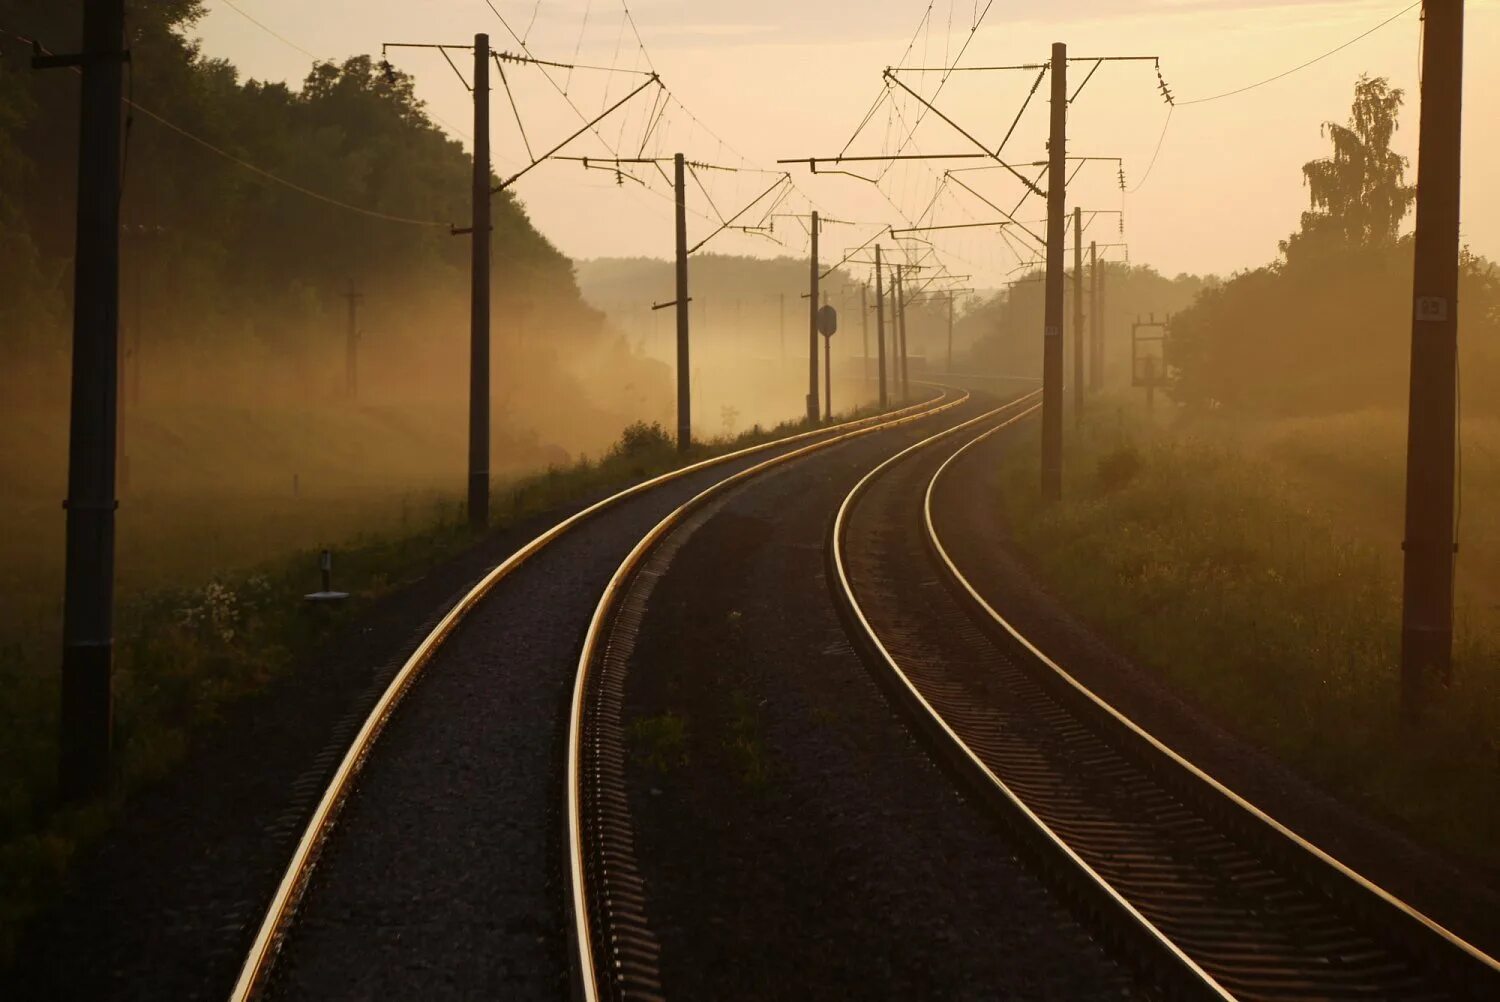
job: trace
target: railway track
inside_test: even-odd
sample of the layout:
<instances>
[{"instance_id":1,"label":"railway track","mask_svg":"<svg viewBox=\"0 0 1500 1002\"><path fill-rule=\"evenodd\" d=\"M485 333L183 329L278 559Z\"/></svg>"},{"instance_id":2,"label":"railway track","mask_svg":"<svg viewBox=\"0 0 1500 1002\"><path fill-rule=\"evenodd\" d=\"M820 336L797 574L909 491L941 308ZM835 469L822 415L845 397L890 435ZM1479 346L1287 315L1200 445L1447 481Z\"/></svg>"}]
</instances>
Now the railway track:
<instances>
[{"instance_id":1,"label":"railway track","mask_svg":"<svg viewBox=\"0 0 1500 1002\"><path fill-rule=\"evenodd\" d=\"M967 401L968 394L920 413L903 415L879 425L856 428L779 454L714 483L664 516L620 563L599 600L579 653L567 740L566 797L566 843L575 989L583 1000L661 997L659 946L650 928L642 879L636 865L633 827L626 795L626 745L622 717L626 669L654 580L661 575L683 537L677 532L710 515L714 503L738 485L764 471L856 437L947 411Z\"/></svg>"},{"instance_id":2,"label":"railway track","mask_svg":"<svg viewBox=\"0 0 1500 1002\"><path fill-rule=\"evenodd\" d=\"M481 578L441 619L392 678L367 715L322 790L259 925L230 994L234 1001L261 997L272 984L276 958L293 933L299 907L315 882L314 873L342 811L355 792L366 766L377 753L377 741L386 730L397 707L424 671L453 644L462 624L471 619L498 588L546 561L540 560L616 511L633 511L632 518L651 517L647 502L670 510L678 494L694 495L704 485L739 480L788 456L801 455L834 442L945 411L967 399L968 394L941 388L932 398L899 410L806 432L703 461L640 483L591 505L541 533ZM538 754L548 757L551 743L542 737ZM550 772L549 762L540 762L536 770L544 776ZM556 664L571 656L571 651L551 658ZM348 875L350 880L370 879L369 873ZM564 623L560 634L569 635Z\"/></svg>"},{"instance_id":3,"label":"railway track","mask_svg":"<svg viewBox=\"0 0 1500 1002\"><path fill-rule=\"evenodd\" d=\"M847 495L836 518L828 547L834 591L872 669L948 763L999 812L1036 862L1154 987L1174 995L1208 998L1500 998L1500 965L1282 826L1189 763L1094 695L1025 639L964 579L945 544L934 499L961 488L943 475L962 452L1034 412L1024 406L954 449L952 435L976 420L927 438L876 467Z\"/></svg>"}]
</instances>

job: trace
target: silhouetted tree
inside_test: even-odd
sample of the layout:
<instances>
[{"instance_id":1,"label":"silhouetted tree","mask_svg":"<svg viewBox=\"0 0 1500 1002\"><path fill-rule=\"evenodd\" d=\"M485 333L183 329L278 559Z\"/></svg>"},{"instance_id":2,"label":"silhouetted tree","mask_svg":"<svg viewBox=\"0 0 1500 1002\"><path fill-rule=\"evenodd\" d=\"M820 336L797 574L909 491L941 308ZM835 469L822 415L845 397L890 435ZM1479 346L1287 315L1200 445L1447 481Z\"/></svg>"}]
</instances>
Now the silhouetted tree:
<instances>
[{"instance_id":1,"label":"silhouetted tree","mask_svg":"<svg viewBox=\"0 0 1500 1002\"><path fill-rule=\"evenodd\" d=\"M1303 166L1311 202L1298 231L1280 245L1285 259L1236 275L1219 288L1208 290L1174 319L1168 350L1175 399L1192 406L1264 414L1300 414L1405 405L1411 336L1412 240L1398 231L1414 200L1414 189L1405 182L1406 159L1390 149L1403 96L1382 78L1360 77L1348 125L1325 124L1323 132L1333 140L1333 155ZM1465 251L1460 274L1460 335L1466 408L1493 411L1500 313L1500 281L1492 264Z\"/></svg>"},{"instance_id":2,"label":"silhouetted tree","mask_svg":"<svg viewBox=\"0 0 1500 1002\"><path fill-rule=\"evenodd\" d=\"M1353 248L1385 248L1396 243L1401 222L1415 201L1415 188L1404 183L1408 159L1390 149L1404 97L1402 89L1390 87L1386 78L1362 75L1356 83L1354 100L1347 126L1325 121L1322 133L1333 142L1332 156L1305 163L1302 170L1312 206L1301 217L1301 230L1280 245L1288 260L1311 252L1332 253Z\"/></svg>"}]
</instances>

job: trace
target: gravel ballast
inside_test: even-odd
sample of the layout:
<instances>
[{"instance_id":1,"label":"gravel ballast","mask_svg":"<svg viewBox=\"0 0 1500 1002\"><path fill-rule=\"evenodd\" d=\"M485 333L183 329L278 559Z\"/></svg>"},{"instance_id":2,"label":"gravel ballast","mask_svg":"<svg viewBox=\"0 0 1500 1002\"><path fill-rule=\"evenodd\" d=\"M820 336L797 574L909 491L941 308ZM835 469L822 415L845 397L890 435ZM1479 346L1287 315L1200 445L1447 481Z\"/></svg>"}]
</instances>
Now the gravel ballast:
<instances>
[{"instance_id":1,"label":"gravel ballast","mask_svg":"<svg viewBox=\"0 0 1500 1002\"><path fill-rule=\"evenodd\" d=\"M1036 434L1036 424L1028 421L969 450L949 468L934 503L937 527L960 570L997 610L1053 660L1148 731L1221 782L1327 852L1492 955L1500 954L1500 876L1443 855L1326 791L1215 718L1212 713L1147 668L1123 656L1046 589L1043 570L1029 567L998 516L1002 453L1021 436Z\"/></svg>"},{"instance_id":2,"label":"gravel ballast","mask_svg":"<svg viewBox=\"0 0 1500 1002\"><path fill-rule=\"evenodd\" d=\"M659 968L665 996L678 999L925 998L1108 998L1131 994L1132 982L1010 851L1004 831L985 809L967 802L912 736L848 641L826 581L825 549L833 513L860 476L883 457L938 429L935 421L784 467L737 490L693 530L651 592L627 675L625 715L632 757L628 775L637 864L645 880L646 909L661 950Z\"/></svg>"},{"instance_id":3,"label":"gravel ballast","mask_svg":"<svg viewBox=\"0 0 1500 1002\"><path fill-rule=\"evenodd\" d=\"M765 459L780 449L718 466L631 499L562 536L505 578L444 644L388 724L328 840L271 980L271 997L561 998L568 990L567 920L562 876L561 809L566 718L582 637L605 583L636 542L663 516L713 481Z\"/></svg>"},{"instance_id":4,"label":"gravel ballast","mask_svg":"<svg viewBox=\"0 0 1500 1002\"><path fill-rule=\"evenodd\" d=\"M313 808L349 742L389 680L446 611L489 569L552 524L598 499L603 493L492 534L462 554L392 592L258 695L230 707L216 724L196 735L185 761L165 780L132 798L103 840L76 861L65 897L29 926L12 969L0 977L0 998L221 999L227 996L264 912ZM722 474L775 453L775 449L689 476L596 519L593 528L634 541L642 525ZM521 768L524 756L545 759L554 752L545 726L500 761ZM542 722L550 727L557 706L549 705ZM354 990L347 982L332 993L343 998ZM593 606L580 590L567 598ZM420 681L408 698L422 693Z\"/></svg>"}]
</instances>

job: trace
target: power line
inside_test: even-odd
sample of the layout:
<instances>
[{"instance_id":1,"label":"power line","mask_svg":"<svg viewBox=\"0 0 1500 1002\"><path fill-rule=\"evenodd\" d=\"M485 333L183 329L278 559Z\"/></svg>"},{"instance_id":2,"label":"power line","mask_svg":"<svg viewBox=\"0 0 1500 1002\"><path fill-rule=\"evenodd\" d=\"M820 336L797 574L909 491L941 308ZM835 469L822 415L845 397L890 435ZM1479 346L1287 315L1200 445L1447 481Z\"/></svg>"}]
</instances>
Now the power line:
<instances>
[{"instance_id":1,"label":"power line","mask_svg":"<svg viewBox=\"0 0 1500 1002\"><path fill-rule=\"evenodd\" d=\"M637 27L633 16L625 0L621 0L621 5L626 18L637 41L640 51L645 57L648 66L654 74L655 66L646 47L643 39Z\"/></svg>"},{"instance_id":2,"label":"power line","mask_svg":"<svg viewBox=\"0 0 1500 1002\"><path fill-rule=\"evenodd\" d=\"M221 2L246 20L286 45L300 52L316 62L324 61L323 59L277 32L251 15L231 0L221 0Z\"/></svg>"},{"instance_id":3,"label":"power line","mask_svg":"<svg viewBox=\"0 0 1500 1002\"><path fill-rule=\"evenodd\" d=\"M123 98L122 103L154 120L160 124L225 159L268 180L311 198L352 212L386 221L418 226L449 227L449 221L428 220L399 216L361 207L324 194L289 180L231 153L128 98ZM53 54L36 40L5 28L0 28L5 33L35 48L44 55Z\"/></svg>"},{"instance_id":4,"label":"power line","mask_svg":"<svg viewBox=\"0 0 1500 1002\"><path fill-rule=\"evenodd\" d=\"M247 170L308 197L352 212L386 221L419 226L447 227L451 224L447 221L427 220L398 216L364 208L321 193L291 181L234 155L205 140L137 103L127 100L128 105L162 125Z\"/></svg>"},{"instance_id":5,"label":"power line","mask_svg":"<svg viewBox=\"0 0 1500 1002\"><path fill-rule=\"evenodd\" d=\"M1166 117L1150 162L1140 181L1134 187L1129 190L1128 194L1133 194L1138 191L1144 186L1152 171L1162 149L1175 106L1169 105Z\"/></svg>"},{"instance_id":6,"label":"power line","mask_svg":"<svg viewBox=\"0 0 1500 1002\"><path fill-rule=\"evenodd\" d=\"M330 61L313 53L309 50L276 31L254 17L231 0L221 0L226 6L263 31L283 44L308 57L316 64ZM454 126L424 107L422 110L425 115L455 134L472 141L472 137L467 132Z\"/></svg>"},{"instance_id":7,"label":"power line","mask_svg":"<svg viewBox=\"0 0 1500 1002\"><path fill-rule=\"evenodd\" d=\"M918 114L916 121L912 126L906 137L897 148L896 153L902 153L907 145L914 140L916 132L925 118L928 110L934 110L933 105L941 94L953 71L962 59L993 4L993 0L988 0L983 11L979 13L971 27L970 32L953 61L949 70L941 77L930 101L923 101L924 107ZM891 168L887 165L886 172Z\"/></svg>"},{"instance_id":8,"label":"power line","mask_svg":"<svg viewBox=\"0 0 1500 1002\"><path fill-rule=\"evenodd\" d=\"M1345 49L1397 20L1414 9L1422 5L1422 0L1418 0L1373 27L1332 49L1316 57L1266 79L1232 90L1207 97L1175 102L1183 106L1205 103L1240 94L1276 81L1315 64Z\"/></svg>"}]
</instances>

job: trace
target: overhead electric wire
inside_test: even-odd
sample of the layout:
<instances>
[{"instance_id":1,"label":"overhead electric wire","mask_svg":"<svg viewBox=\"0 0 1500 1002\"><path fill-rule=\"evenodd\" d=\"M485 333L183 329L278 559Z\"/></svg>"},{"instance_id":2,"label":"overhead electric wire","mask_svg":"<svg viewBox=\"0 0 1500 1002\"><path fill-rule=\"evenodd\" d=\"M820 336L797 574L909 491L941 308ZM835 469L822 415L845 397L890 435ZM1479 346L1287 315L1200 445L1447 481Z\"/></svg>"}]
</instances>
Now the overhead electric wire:
<instances>
[{"instance_id":1,"label":"overhead electric wire","mask_svg":"<svg viewBox=\"0 0 1500 1002\"><path fill-rule=\"evenodd\" d=\"M881 102L890 96L889 84L883 81L881 90L872 106L841 151L841 155L846 152L866 126L878 109ZM914 47L917 38L922 32L932 13L933 4L930 2L921 20L915 30L897 66L902 66Z\"/></svg>"},{"instance_id":2,"label":"overhead electric wire","mask_svg":"<svg viewBox=\"0 0 1500 1002\"><path fill-rule=\"evenodd\" d=\"M121 103L225 159L268 180L311 198L351 212L386 221L418 226L449 227L450 221L431 220L400 216L362 207L324 194L287 179L235 155L204 139L129 98L123 98ZM0 28L5 33L47 55L55 54L31 37L4 28Z\"/></svg>"},{"instance_id":3,"label":"overhead electric wire","mask_svg":"<svg viewBox=\"0 0 1500 1002\"><path fill-rule=\"evenodd\" d=\"M590 120L572 100L565 87L559 86L555 79L547 70L545 66L539 65L539 69L543 76L565 101L573 111L579 120L586 123L585 129L593 131L595 135L612 154L618 152L596 127L598 119ZM517 34L506 19L491 0L484 0L486 5L526 55L535 58L533 54L521 36Z\"/></svg>"},{"instance_id":4,"label":"overhead electric wire","mask_svg":"<svg viewBox=\"0 0 1500 1002\"><path fill-rule=\"evenodd\" d=\"M1133 194L1142 188L1150 176L1161 151L1170 123L1175 106L1169 104L1167 115L1150 161L1147 168L1140 181L1133 188L1129 189L1128 194Z\"/></svg>"},{"instance_id":5,"label":"overhead electric wire","mask_svg":"<svg viewBox=\"0 0 1500 1002\"><path fill-rule=\"evenodd\" d=\"M529 159L535 161L535 155L529 142L520 114L501 61L496 59L496 68L504 88Z\"/></svg>"},{"instance_id":6,"label":"overhead electric wire","mask_svg":"<svg viewBox=\"0 0 1500 1002\"><path fill-rule=\"evenodd\" d=\"M942 92L952 73L952 68L941 77L930 101L924 100L925 110L917 115L917 119L906 139L897 148L896 153L903 152L907 144L914 139L916 131L925 119L926 109L937 110L933 105ZM951 65L955 68L962 59L993 4L994 0L988 0L983 10L971 26L970 32Z\"/></svg>"},{"instance_id":7,"label":"overhead electric wire","mask_svg":"<svg viewBox=\"0 0 1500 1002\"><path fill-rule=\"evenodd\" d=\"M687 250L687 254L691 254L699 249L725 229L731 225L763 199L774 192L776 188L789 181L789 174L773 183L773 185L754 198L715 231Z\"/></svg>"},{"instance_id":8,"label":"overhead electric wire","mask_svg":"<svg viewBox=\"0 0 1500 1002\"><path fill-rule=\"evenodd\" d=\"M1273 76L1239 88L1210 96L1183 101L1176 101L1177 104L1185 106L1205 103L1240 94L1274 82L1317 63L1360 41L1422 5L1422 0L1417 0L1373 27L1326 52L1309 60Z\"/></svg>"},{"instance_id":9,"label":"overhead electric wire","mask_svg":"<svg viewBox=\"0 0 1500 1002\"><path fill-rule=\"evenodd\" d=\"M728 222L718 208L711 195L699 177L695 169L691 164L686 164L688 172L702 193L721 224L727 226Z\"/></svg>"},{"instance_id":10,"label":"overhead electric wire","mask_svg":"<svg viewBox=\"0 0 1500 1002\"><path fill-rule=\"evenodd\" d=\"M225 5L258 28L285 45L307 56L315 63L328 62L324 57L320 57L255 18L231 0L221 0ZM466 139L472 140L470 134L446 121L424 106L422 111L428 118L445 127L449 131Z\"/></svg>"},{"instance_id":11,"label":"overhead electric wire","mask_svg":"<svg viewBox=\"0 0 1500 1002\"><path fill-rule=\"evenodd\" d=\"M427 220L399 216L361 207L321 193L284 178L232 154L199 137L135 102L127 102L133 108L164 126L243 168L285 187L322 202L366 216L392 222L422 226L447 227L451 225L449 221Z\"/></svg>"},{"instance_id":12,"label":"overhead electric wire","mask_svg":"<svg viewBox=\"0 0 1500 1002\"><path fill-rule=\"evenodd\" d=\"M586 32L591 9L592 0L586 0L578 38L575 47L574 59L576 60L581 48L584 36ZM563 89L565 96L571 87L572 71L570 70ZM486 0L493 10L495 5Z\"/></svg>"},{"instance_id":13,"label":"overhead electric wire","mask_svg":"<svg viewBox=\"0 0 1500 1002\"><path fill-rule=\"evenodd\" d=\"M661 90L643 120L643 128L637 150L642 156L653 141L659 146L662 141L663 122L669 120L673 108L681 112L691 124L701 130L740 160L739 171L780 174L780 181L811 205L812 201L785 172L753 167L747 157L695 115L655 72L655 65L626 0L621 0L622 22L616 42L615 60L617 64L624 28L628 26L635 37L640 55L650 68L649 74ZM485 4L510 36L528 57L537 64L552 87L567 101L574 113L586 125L575 136L591 130L614 157L619 158L619 147L624 146L622 125L622 137L619 143L611 144L596 127L598 119L590 122L573 101L566 87L561 87L545 68L545 61L537 60L523 37L517 34L492 0L485 0ZM576 61L582 46L592 4L589 0L575 50L575 67L608 70L615 72L646 73L638 69L621 69L616 65L611 67L587 66ZM722 222L723 217L696 171L693 178L708 200L714 212ZM642 181L645 190L658 198L675 202L675 198L661 193ZM692 161L690 167L725 169L717 165ZM729 221L732 222L765 196L765 192ZM657 171L671 184L660 164L656 164ZM778 197L775 204L780 204L788 195L789 191ZM695 212L694 214L711 221L711 217ZM533 24L538 14L533 10ZM768 191L775 190L775 184Z\"/></svg>"},{"instance_id":14,"label":"overhead electric wire","mask_svg":"<svg viewBox=\"0 0 1500 1002\"><path fill-rule=\"evenodd\" d=\"M316 62L324 61L323 57L318 56L282 35L254 17L231 0L220 0L223 4L260 29L288 46L300 52Z\"/></svg>"},{"instance_id":15,"label":"overhead electric wire","mask_svg":"<svg viewBox=\"0 0 1500 1002\"><path fill-rule=\"evenodd\" d=\"M524 33L524 38L529 38L530 32L534 28L539 12L542 0L536 0L530 20Z\"/></svg>"},{"instance_id":16,"label":"overhead electric wire","mask_svg":"<svg viewBox=\"0 0 1500 1002\"><path fill-rule=\"evenodd\" d=\"M621 0L621 5L625 12L625 15L635 36L641 52L645 57L648 65L652 72L655 72L655 67L630 10L625 0Z\"/></svg>"}]
</instances>

